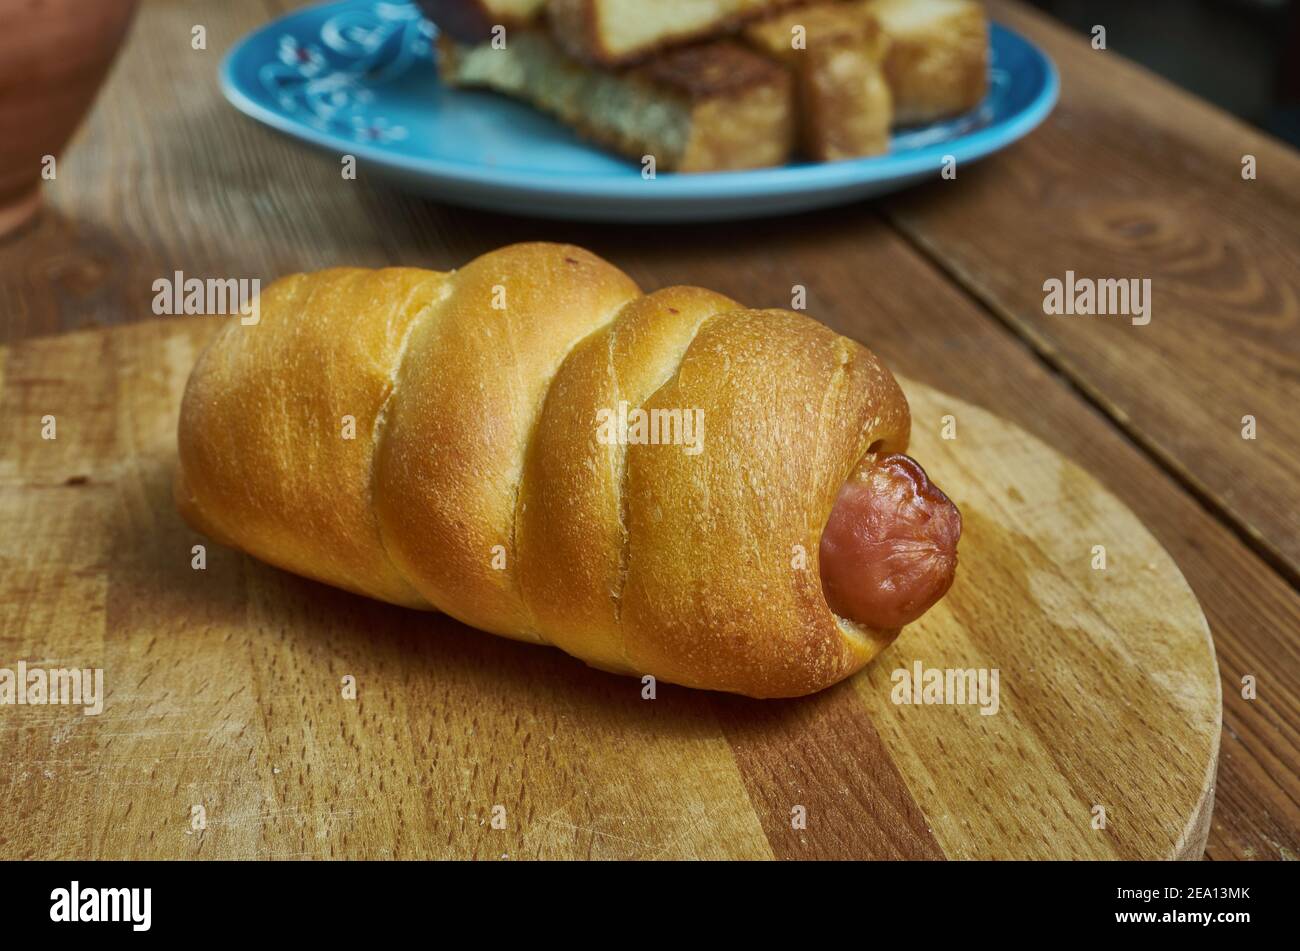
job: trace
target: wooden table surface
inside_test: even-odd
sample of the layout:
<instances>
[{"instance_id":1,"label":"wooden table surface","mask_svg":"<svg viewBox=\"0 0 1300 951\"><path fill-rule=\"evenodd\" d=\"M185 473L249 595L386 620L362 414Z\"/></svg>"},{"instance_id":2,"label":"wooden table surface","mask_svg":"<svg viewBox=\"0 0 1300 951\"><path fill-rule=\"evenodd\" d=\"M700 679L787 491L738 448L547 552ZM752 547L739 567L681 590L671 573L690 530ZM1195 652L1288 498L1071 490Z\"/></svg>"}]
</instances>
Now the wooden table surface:
<instances>
[{"instance_id":1,"label":"wooden table surface","mask_svg":"<svg viewBox=\"0 0 1300 951\"><path fill-rule=\"evenodd\" d=\"M942 180L878 202L756 223L647 227L546 222L457 209L401 194L360 170L357 181L341 181L336 163L259 127L223 102L215 82L218 59L241 35L296 4L287 0L210 3L146 0L110 82L46 189L47 208L37 224L0 246L0 344L93 326L151 319L152 281L171 272L262 278L339 264L454 267L501 243L536 239L574 241L619 264L645 288L692 282L760 306L781 306L795 283L808 287L808 312L874 348L894 369L1011 419L1087 468L1140 517L1176 561L1201 602L1215 641L1222 683L1224 726L1207 858L1295 858L1300 851L1300 456L1295 418L1300 384L1300 155L1114 54L1096 50L1043 16L1014 3L990 2L993 17L1027 34L1054 56L1062 75L1061 105L1043 127L1003 153ZM1045 316L1042 282L1068 272L1081 276L1152 279L1152 322ZM207 26L208 50L189 45L194 24ZM1256 156L1258 179L1242 180L1242 157ZM1245 415L1257 419L1257 439L1241 438ZM1254 700L1241 696L1246 675L1258 682Z\"/></svg>"}]
</instances>

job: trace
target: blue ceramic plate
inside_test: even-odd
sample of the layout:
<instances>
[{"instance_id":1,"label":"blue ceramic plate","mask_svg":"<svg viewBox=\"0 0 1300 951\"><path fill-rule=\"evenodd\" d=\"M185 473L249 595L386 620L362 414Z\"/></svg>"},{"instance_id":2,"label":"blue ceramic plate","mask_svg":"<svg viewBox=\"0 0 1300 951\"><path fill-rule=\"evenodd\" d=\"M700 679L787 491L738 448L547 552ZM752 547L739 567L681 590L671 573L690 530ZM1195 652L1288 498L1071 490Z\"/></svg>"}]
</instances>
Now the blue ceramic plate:
<instances>
[{"instance_id":1,"label":"blue ceramic plate","mask_svg":"<svg viewBox=\"0 0 1300 951\"><path fill-rule=\"evenodd\" d=\"M248 35L229 52L220 69L223 92L238 109L275 129L338 155L355 155L361 175L370 170L391 177L411 189L448 202L536 216L629 222L721 220L800 211L886 193L938 174L946 155L961 165L993 153L1028 133L1048 115L1058 96L1058 76L1046 55L1019 35L997 25L991 26L991 90L981 107L955 120L897 131L890 154L878 157L738 172L642 176L640 166L584 142L565 127L532 108L493 93L450 90L439 84L434 61L433 28L411 3L380 0L347 0L296 11Z\"/></svg>"}]
</instances>

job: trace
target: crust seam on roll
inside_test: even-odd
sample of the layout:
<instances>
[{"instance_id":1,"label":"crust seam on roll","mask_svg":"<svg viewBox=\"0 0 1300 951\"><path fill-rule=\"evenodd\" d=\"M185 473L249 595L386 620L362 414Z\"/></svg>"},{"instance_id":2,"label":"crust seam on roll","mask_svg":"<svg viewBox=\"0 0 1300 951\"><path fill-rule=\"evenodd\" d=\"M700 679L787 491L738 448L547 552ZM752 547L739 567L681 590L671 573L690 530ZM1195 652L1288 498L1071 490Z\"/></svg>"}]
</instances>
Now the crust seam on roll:
<instances>
[{"instance_id":1,"label":"crust seam on roll","mask_svg":"<svg viewBox=\"0 0 1300 951\"><path fill-rule=\"evenodd\" d=\"M638 298L633 298L615 308L596 326L570 343L563 356L558 362L537 403L527 437L523 443L520 457L519 478L512 487L513 498L508 550L515 556L518 552L517 537L523 481L549 395L565 364L581 344L615 323L627 307ZM537 623L536 614L526 597L525 587L517 574L511 573L511 581L519 602L528 618L530 632L548 646L552 643Z\"/></svg>"},{"instance_id":2,"label":"crust seam on roll","mask_svg":"<svg viewBox=\"0 0 1300 951\"><path fill-rule=\"evenodd\" d=\"M390 406L396 394L403 365L412 339L415 333L432 315L441 311L441 306L450 295L455 272L449 272L440 286L438 298L431 301L408 324L389 375L389 390L376 416L373 431L367 482L370 508L374 512L376 486L375 471L381 443L385 435ZM432 602L401 569L392 555L381 524L376 517L380 547L393 570L420 600L439 613L447 613L443 607ZM411 295L418 293L419 288L412 288Z\"/></svg>"},{"instance_id":3,"label":"crust seam on roll","mask_svg":"<svg viewBox=\"0 0 1300 951\"><path fill-rule=\"evenodd\" d=\"M629 445L624 443L619 446L619 470L617 483L619 522L622 533L622 542L618 555L618 575L614 596L614 619L619 652L625 663L630 669L634 669L626 644L626 634L622 619L623 596L629 572L630 558L630 532L628 528L627 490ZM689 338L682 347L671 370L653 386L638 408L651 403L661 390L677 378L687 355L704 325L718 317L718 314L712 314L700 320L693 329ZM611 335L611 371L613 371L613 339L617 333L616 329ZM615 390L617 394L617 375L615 371Z\"/></svg>"},{"instance_id":4,"label":"crust seam on roll","mask_svg":"<svg viewBox=\"0 0 1300 951\"><path fill-rule=\"evenodd\" d=\"M613 603L615 628L620 656L627 662L627 653L621 618L623 588L627 578L629 535L626 495L628 445L621 444L616 446L616 478L614 482L617 494L618 521L620 532L620 542L617 558L617 576L615 589L611 594ZM617 406L622 396L619 378L614 359L615 344L619 329L615 327L609 335L607 354L607 367L612 380L613 405Z\"/></svg>"}]
</instances>

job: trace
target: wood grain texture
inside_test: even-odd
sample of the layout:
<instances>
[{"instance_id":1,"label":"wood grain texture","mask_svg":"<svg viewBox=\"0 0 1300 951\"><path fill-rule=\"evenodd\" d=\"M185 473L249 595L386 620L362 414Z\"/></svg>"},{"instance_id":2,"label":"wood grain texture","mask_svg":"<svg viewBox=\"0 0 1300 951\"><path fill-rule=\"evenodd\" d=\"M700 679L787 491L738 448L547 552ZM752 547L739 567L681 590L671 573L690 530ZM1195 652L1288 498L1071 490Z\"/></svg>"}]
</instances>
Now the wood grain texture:
<instances>
[{"instance_id":1,"label":"wood grain texture","mask_svg":"<svg viewBox=\"0 0 1300 951\"><path fill-rule=\"evenodd\" d=\"M904 382L919 418L953 415L966 433L951 441L922 428L913 448L966 514L962 573L950 594L862 675L818 697L768 703L662 686L655 700L643 700L639 680L598 673L557 652L493 639L442 617L394 608L296 578L212 545L207 569L190 567L195 536L171 508L175 424L186 373L214 321L169 321L29 342L0 353L7 444L16 449L0 487L0 538L42 540L40 549L6 548L0 610L4 655L42 666L103 667L107 709L95 718L64 707L7 707L2 727L18 773L0 821L0 855L23 857L712 857L959 858L1200 856L1220 733L1219 683L1206 621L1176 566L1149 533L1091 477L1026 434L985 412L920 385ZM891 670L922 667L999 669L999 706L896 705ZM1093 571L1089 548L1106 543L1114 567ZM207 829L189 829L191 806L207 810ZM342 698L343 675L356 677L359 699ZM58 420L57 439L42 439L41 418ZM1094 806L1105 806L1107 827L1093 829ZM791 826L795 808L807 810L807 828ZM505 829L492 827L494 808L504 807Z\"/></svg>"},{"instance_id":2,"label":"wood grain texture","mask_svg":"<svg viewBox=\"0 0 1300 951\"><path fill-rule=\"evenodd\" d=\"M1098 51L1046 17L1013 4L993 3L992 14L1042 45L1058 63L1064 78L1058 110L1040 130L997 160L960 170L956 179L884 202L888 217L948 272L1009 324L1199 494L1225 513L1296 582L1300 575L1300 441L1294 411L1300 392L1300 154L1109 51ZM1061 316L1044 314L1044 281L1065 278L1068 270L1080 278L1150 279L1151 323L1136 327L1127 317ZM1244 415L1256 417L1259 438L1245 441L1241 435ZM1242 160L1249 153L1258 162L1256 180L1243 180Z\"/></svg>"},{"instance_id":3,"label":"wood grain texture","mask_svg":"<svg viewBox=\"0 0 1300 951\"><path fill-rule=\"evenodd\" d=\"M450 268L504 242L532 239L575 241L609 258L647 287L696 282L759 306L789 306L792 284L807 287L811 314L874 348L894 369L998 412L1084 466L1140 517L1175 559L1203 605L1215 639L1225 693L1223 745L1207 856L1218 859L1293 857L1300 853L1300 605L1296 591L1220 520L1228 507L1188 492L1184 481L1153 461L1141 421L1094 397L1107 377L1063 375L1061 366L970 298L933 246L921 254L865 205L775 221L678 229L562 224L471 212L434 204L391 190L361 167L358 181L340 181L337 163L256 126L222 103L214 78L219 55L242 34L295 2L210 3L144 0L134 32L88 125L61 161L58 182L47 184L47 213L33 229L0 247L0 339L9 340L90 325L156 320L149 308L152 281L180 267L190 275L263 278L336 264L405 264ZM712 711L727 733L751 802L781 804L785 793L769 779L786 763L791 743L777 731L732 732L726 709ZM1053 121L1025 142L937 188L970 187L1051 133ZM76 766L53 745L11 776L14 791L45 782L41 766ZM1020 210L1015 227L1039 227L1052 209L1012 184L1002 198ZM834 776L840 764L820 745L800 750L809 776ZM55 603L28 607L20 630L35 630L70 608ZM1080 62L1053 47L1067 92L1086 88L1074 74ZM97 583L72 572L60 582L75 599L96 597ZM1142 97L1153 78L1131 69L1120 105ZM190 26L208 26L209 51L190 50ZM1125 166L1163 175L1131 149L1122 153ZM1212 380L1229 369L1207 356L1195 365ZM775 854L798 855L803 845L772 835ZM1109 96L1079 107L1102 119L1114 103ZM1015 235L989 227L976 240L992 246ZM850 704L826 722L859 723L862 715ZM1259 678L1258 700L1240 697L1245 674ZM25 542L35 555L60 541L31 536ZM1085 156L1092 140L1078 136L1067 144L1074 156ZM1212 228L1215 214L1237 221L1233 204L1208 208ZM905 840L922 835L908 817L895 832ZM52 389L34 380L23 384L38 401ZM82 531L71 510L58 532ZM1076 181L1081 208L1094 183ZM1251 467L1245 485L1267 476ZM1197 108L1190 99L1170 108Z\"/></svg>"}]
</instances>

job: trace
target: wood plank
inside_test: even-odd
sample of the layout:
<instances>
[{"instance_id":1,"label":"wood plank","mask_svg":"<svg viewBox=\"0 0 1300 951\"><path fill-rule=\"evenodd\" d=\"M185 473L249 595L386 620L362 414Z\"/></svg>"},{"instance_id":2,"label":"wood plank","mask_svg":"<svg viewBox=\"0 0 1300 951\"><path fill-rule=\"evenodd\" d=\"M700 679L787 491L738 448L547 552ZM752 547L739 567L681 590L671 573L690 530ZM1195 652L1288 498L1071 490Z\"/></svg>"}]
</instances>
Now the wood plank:
<instances>
[{"instance_id":1,"label":"wood plank","mask_svg":"<svg viewBox=\"0 0 1300 951\"><path fill-rule=\"evenodd\" d=\"M1062 72L1061 104L1043 127L996 159L958 171L957 178L885 201L885 213L905 234L1019 334L1216 511L1222 511L1294 583L1300 580L1300 442L1296 441L1293 410L1300 393L1300 154L1111 52L1098 50L1051 20L1016 3L994 2L991 14L1047 48ZM1150 279L1152 307L1149 325L1134 325L1129 318L1047 315L1044 311L1044 281L1080 277ZM1248 153L1258 160L1258 180L1242 180L1242 158ZM1258 439L1242 439L1243 416L1257 420Z\"/></svg>"}]
</instances>

